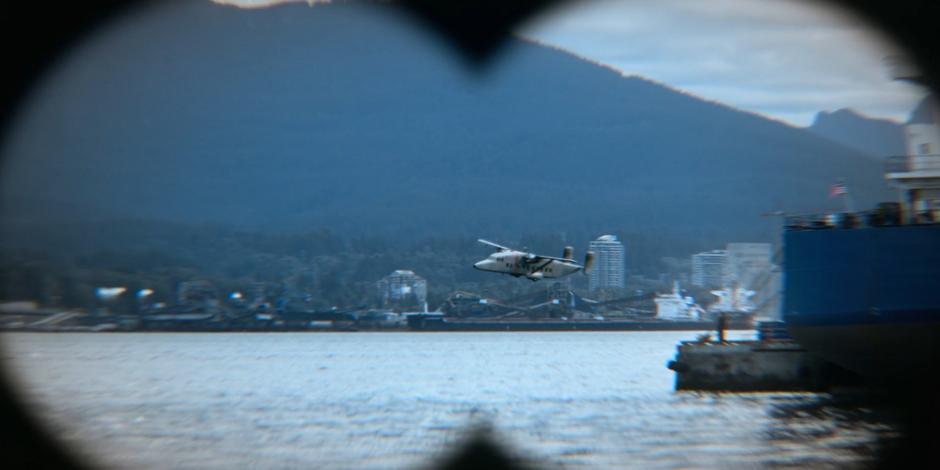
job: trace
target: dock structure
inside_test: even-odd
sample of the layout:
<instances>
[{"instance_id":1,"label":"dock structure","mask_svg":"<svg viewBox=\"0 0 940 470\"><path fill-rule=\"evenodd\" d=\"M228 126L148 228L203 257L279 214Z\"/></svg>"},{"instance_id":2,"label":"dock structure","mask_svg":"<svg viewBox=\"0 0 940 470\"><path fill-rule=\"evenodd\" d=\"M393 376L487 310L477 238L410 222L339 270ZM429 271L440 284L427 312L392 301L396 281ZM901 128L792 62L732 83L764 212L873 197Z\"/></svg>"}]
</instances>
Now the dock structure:
<instances>
[{"instance_id":1,"label":"dock structure","mask_svg":"<svg viewBox=\"0 0 940 470\"><path fill-rule=\"evenodd\" d=\"M70 311L57 312L43 318L28 325L28 327L32 329L51 328L60 323L66 322L71 319L82 315L82 312L68 310Z\"/></svg>"},{"instance_id":2,"label":"dock structure","mask_svg":"<svg viewBox=\"0 0 940 470\"><path fill-rule=\"evenodd\" d=\"M678 345L676 358L668 363L667 367L676 372L675 390L683 390L751 392L766 391L829 391L833 388L856 385L859 380L857 376L811 353L798 343L788 338L780 338L767 335L758 340L732 341L712 341L709 337L693 341L683 341Z\"/></svg>"}]
</instances>

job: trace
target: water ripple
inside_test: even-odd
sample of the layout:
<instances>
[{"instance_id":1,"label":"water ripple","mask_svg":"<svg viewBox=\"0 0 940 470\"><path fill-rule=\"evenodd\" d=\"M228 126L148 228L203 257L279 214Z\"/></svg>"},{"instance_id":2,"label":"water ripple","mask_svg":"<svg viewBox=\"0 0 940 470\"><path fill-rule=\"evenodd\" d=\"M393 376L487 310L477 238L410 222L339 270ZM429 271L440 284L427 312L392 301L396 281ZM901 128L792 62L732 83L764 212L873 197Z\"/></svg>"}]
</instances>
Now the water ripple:
<instances>
[{"instance_id":1,"label":"water ripple","mask_svg":"<svg viewBox=\"0 0 940 470\"><path fill-rule=\"evenodd\" d=\"M415 468L441 456L460 443L469 430L486 424L517 457L547 468L829 468L865 465L882 442L898 435L896 428L866 407L834 405L827 395L791 393L767 394L674 393L672 372L662 366L673 356L676 343L690 335L673 332L582 333L326 334L5 334L5 363L16 372L32 406L63 439L113 467L172 468Z\"/></svg>"}]
</instances>

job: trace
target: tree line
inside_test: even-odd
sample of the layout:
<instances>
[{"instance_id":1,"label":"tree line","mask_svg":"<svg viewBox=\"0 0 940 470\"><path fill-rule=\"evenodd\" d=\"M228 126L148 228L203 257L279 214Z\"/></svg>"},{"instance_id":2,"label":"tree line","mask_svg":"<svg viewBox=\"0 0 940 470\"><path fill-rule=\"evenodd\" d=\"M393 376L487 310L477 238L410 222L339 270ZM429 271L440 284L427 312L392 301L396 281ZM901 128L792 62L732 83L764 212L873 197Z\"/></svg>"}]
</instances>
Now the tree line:
<instances>
[{"instance_id":1,"label":"tree line","mask_svg":"<svg viewBox=\"0 0 940 470\"><path fill-rule=\"evenodd\" d=\"M472 264L490 253L491 249L476 242L476 235L455 235L399 237L378 233L337 233L327 228L293 232L244 231L228 227L161 223L137 219L111 222L106 228L97 223L3 228L0 255L0 301L33 300L48 307L89 308L96 306L95 287L120 286L128 288L120 308L135 312L140 305L132 294L144 288L154 291L147 301L175 304L177 288L182 281L209 280L221 299L234 292L247 293L263 288L270 297L305 298L313 308L374 306L377 300L376 282L396 269L410 269L428 281L428 299L431 309L443 302L454 290L465 290L505 299L545 287L519 279L472 270ZM625 243L627 273L657 279L687 273L689 254L722 246L707 240L610 230ZM543 254L558 256L565 245L575 246L576 257L582 257L589 241L602 233L535 232L506 236L489 236L493 241ZM574 289L586 289L586 280L578 274L571 279Z\"/></svg>"}]
</instances>

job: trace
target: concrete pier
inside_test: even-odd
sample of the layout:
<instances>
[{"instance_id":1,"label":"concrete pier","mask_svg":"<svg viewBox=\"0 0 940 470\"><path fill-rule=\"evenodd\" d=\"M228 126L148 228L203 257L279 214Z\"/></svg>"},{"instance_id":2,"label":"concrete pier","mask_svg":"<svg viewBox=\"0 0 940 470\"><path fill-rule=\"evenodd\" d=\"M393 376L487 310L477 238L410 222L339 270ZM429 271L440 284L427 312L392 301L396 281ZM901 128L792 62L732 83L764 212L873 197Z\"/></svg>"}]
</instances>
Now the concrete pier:
<instances>
[{"instance_id":1,"label":"concrete pier","mask_svg":"<svg viewBox=\"0 0 940 470\"><path fill-rule=\"evenodd\" d=\"M734 341L729 342L703 340L699 341L684 341L679 344L676 358L666 366L676 372L675 390L730 391L827 391L834 387L853 384L857 379L853 374L817 357L792 340Z\"/></svg>"}]
</instances>

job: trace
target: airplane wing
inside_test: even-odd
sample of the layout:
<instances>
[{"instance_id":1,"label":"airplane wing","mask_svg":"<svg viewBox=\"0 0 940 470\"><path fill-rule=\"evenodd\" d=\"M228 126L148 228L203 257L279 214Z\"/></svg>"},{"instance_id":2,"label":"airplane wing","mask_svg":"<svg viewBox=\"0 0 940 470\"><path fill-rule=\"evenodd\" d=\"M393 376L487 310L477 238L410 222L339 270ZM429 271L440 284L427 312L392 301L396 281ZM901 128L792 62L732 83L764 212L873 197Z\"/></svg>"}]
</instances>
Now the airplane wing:
<instances>
[{"instance_id":1,"label":"airplane wing","mask_svg":"<svg viewBox=\"0 0 940 470\"><path fill-rule=\"evenodd\" d=\"M497 248L500 251L510 251L511 249L507 247L482 239L478 239L478 242L487 245Z\"/></svg>"},{"instance_id":2,"label":"airplane wing","mask_svg":"<svg viewBox=\"0 0 940 470\"><path fill-rule=\"evenodd\" d=\"M572 259L568 259L559 257L548 256L544 255L535 255L535 256L532 261L543 260L547 259L550 260L561 261L570 263L574 263L577 264L577 262Z\"/></svg>"}]
</instances>

